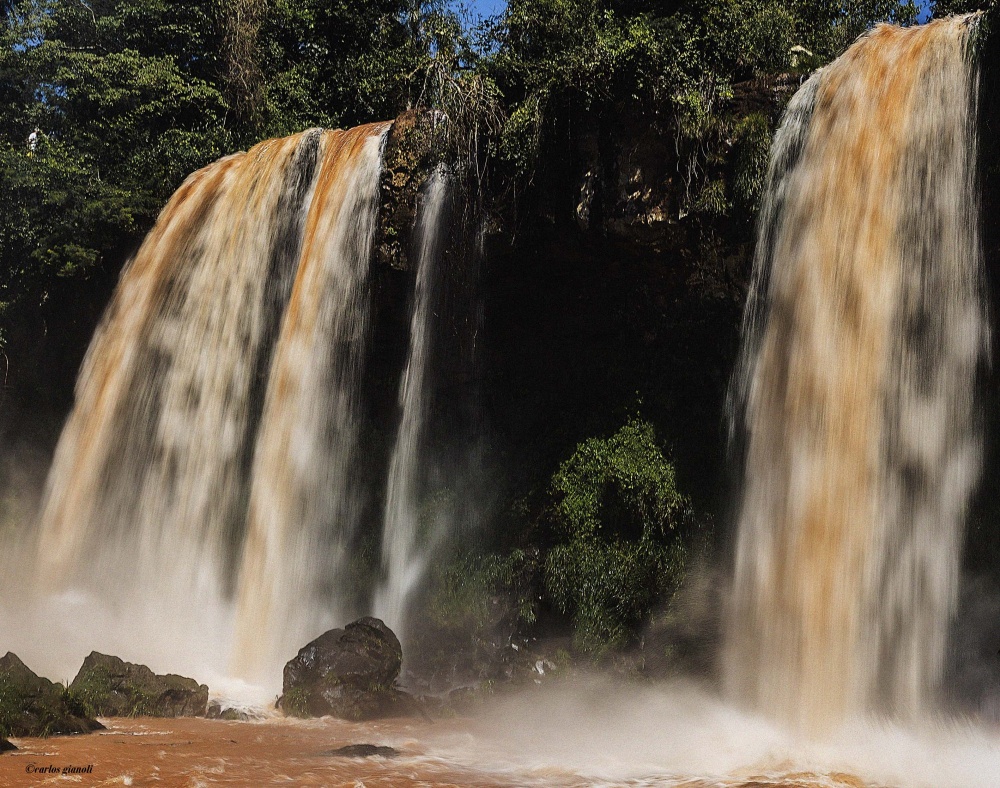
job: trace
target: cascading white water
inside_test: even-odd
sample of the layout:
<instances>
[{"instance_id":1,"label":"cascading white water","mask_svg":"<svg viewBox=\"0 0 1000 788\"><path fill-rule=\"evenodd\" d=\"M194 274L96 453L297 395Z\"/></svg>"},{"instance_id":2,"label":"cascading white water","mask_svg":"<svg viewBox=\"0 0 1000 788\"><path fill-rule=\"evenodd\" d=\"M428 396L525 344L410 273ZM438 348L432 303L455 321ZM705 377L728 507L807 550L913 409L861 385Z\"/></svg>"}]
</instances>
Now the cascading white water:
<instances>
[{"instance_id":1,"label":"cascading white water","mask_svg":"<svg viewBox=\"0 0 1000 788\"><path fill-rule=\"evenodd\" d=\"M350 596L349 542L358 524L357 502L349 481L358 441L358 409L370 308L366 285L377 213L379 176L387 124L376 133L343 137L329 155L333 161L348 160L321 172L322 183L307 222L305 246L275 352L251 476L248 531L238 581L237 631L233 665L239 675L266 680L295 652L291 644L303 644L334 624L343 624L351 613L346 603Z\"/></svg>"},{"instance_id":2,"label":"cascading white water","mask_svg":"<svg viewBox=\"0 0 1000 788\"><path fill-rule=\"evenodd\" d=\"M346 131L314 131L262 144L194 173L175 194L125 273L84 365L74 408L58 446L48 485L33 559L23 561L23 577L6 577L19 594L5 594L7 643L48 674L65 678L94 647L164 670L184 671L214 682L234 674L275 687L285 660L326 626L342 623L354 590L345 547L358 523L348 476L357 443L357 404L368 337L367 277L377 211L382 147L390 124L375 124ZM31 634L43 626L62 646L54 650Z\"/></svg>"},{"instance_id":3,"label":"cascading white water","mask_svg":"<svg viewBox=\"0 0 1000 788\"><path fill-rule=\"evenodd\" d=\"M246 465L252 446L258 378L269 362L271 334L283 308L298 261L304 216L312 197L322 135L316 131L262 144L249 153L228 157L191 176L165 207L157 225L126 272L89 352L77 388L77 402L59 443L49 478L38 538L35 598L27 601L36 621L45 626L53 609L74 619L91 618L93 629L104 630L101 644L156 663L172 661L176 670L194 668L196 650L216 648L206 641L224 636L228 623L225 580L246 494ZM61 592L60 602L47 606L45 596ZM117 617L119 625L104 627L104 620Z\"/></svg>"},{"instance_id":4,"label":"cascading white water","mask_svg":"<svg viewBox=\"0 0 1000 788\"><path fill-rule=\"evenodd\" d=\"M963 521L981 458L974 387L987 340L974 183L976 71L967 51L977 16L943 20L910 30L880 26L805 84L790 104L772 150L745 332L745 345L733 387L732 418L746 451L734 584L724 658L724 673L728 695L808 730L822 729L851 715L874 711L911 717L928 708L941 675L949 620L954 609Z\"/></svg>"},{"instance_id":5,"label":"cascading white water","mask_svg":"<svg viewBox=\"0 0 1000 788\"><path fill-rule=\"evenodd\" d=\"M430 396L429 379L434 323L438 302L442 232L447 216L449 180L445 170L438 168L428 181L423 202L419 208L416 230L416 279L411 316L409 351L400 385L398 401L401 417L389 468L383 530L382 557L386 576L375 597L374 614L403 636L408 600L424 573L435 541L433 534L425 535L424 544L417 544L420 529L419 486L422 457L421 446L426 424Z\"/></svg>"}]
</instances>

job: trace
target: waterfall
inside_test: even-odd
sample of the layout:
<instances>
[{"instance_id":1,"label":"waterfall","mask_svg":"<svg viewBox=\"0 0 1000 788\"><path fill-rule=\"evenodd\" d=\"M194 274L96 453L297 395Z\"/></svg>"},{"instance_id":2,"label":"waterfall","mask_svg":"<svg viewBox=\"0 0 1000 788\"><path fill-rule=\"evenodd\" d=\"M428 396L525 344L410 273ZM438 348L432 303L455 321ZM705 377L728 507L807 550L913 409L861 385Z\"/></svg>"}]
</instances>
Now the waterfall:
<instances>
[{"instance_id":1,"label":"waterfall","mask_svg":"<svg viewBox=\"0 0 1000 788\"><path fill-rule=\"evenodd\" d=\"M303 252L275 352L251 476L248 530L239 577L235 666L239 675L264 678L289 657L289 644L301 644L350 615L349 542L358 524L357 502L348 477L357 452L359 395L368 327L369 300L366 285L377 211L381 153L387 125L374 134L362 129L342 134L331 147L306 226ZM323 594L324 584L333 584L333 595Z\"/></svg>"},{"instance_id":2,"label":"waterfall","mask_svg":"<svg viewBox=\"0 0 1000 788\"><path fill-rule=\"evenodd\" d=\"M416 279L410 328L410 342L405 368L400 384L398 401L401 417L389 469L383 531L382 556L387 576L375 597L374 614L400 633L405 634L405 618L408 599L424 573L434 539L425 537L423 546L418 546L420 523L419 510L421 443L426 424L429 399L429 377L435 312L439 309L439 260L449 192L449 179L441 168L431 175L418 217L416 231Z\"/></svg>"},{"instance_id":3,"label":"waterfall","mask_svg":"<svg viewBox=\"0 0 1000 788\"><path fill-rule=\"evenodd\" d=\"M33 663L60 677L94 647L164 669L237 676L273 685L280 680L282 663L325 627L343 624L357 600L349 545L359 525L358 494L349 474L358 452L358 402L369 331L368 268L375 229L382 150L389 124L374 124L345 131L312 130L224 158L191 176L173 196L126 271L87 355L77 388L75 405L60 439L47 485L31 570L34 598L27 619L56 631L71 630L86 616L89 639L76 638L55 666L51 647ZM11 643L31 656L39 643L26 629L26 643Z\"/></svg>"},{"instance_id":4,"label":"waterfall","mask_svg":"<svg viewBox=\"0 0 1000 788\"><path fill-rule=\"evenodd\" d=\"M745 452L732 599L722 662L728 696L807 730L824 729L852 715L874 712L913 717L931 706L941 676L949 621L954 611L963 523L980 464L980 428L973 388L988 344L974 178L977 72L968 53L978 16L945 19L917 28L878 27L804 84L789 106L772 148L744 333L744 346L731 391L731 420Z\"/></svg>"}]
</instances>

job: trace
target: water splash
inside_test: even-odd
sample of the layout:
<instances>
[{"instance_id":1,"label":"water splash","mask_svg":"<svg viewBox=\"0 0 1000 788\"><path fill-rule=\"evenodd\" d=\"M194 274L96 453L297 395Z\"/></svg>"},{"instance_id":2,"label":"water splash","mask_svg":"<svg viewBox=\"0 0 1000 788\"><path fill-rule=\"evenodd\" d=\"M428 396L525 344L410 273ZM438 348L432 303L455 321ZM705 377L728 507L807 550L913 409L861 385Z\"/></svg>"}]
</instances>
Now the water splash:
<instances>
[{"instance_id":1,"label":"water splash","mask_svg":"<svg viewBox=\"0 0 1000 788\"><path fill-rule=\"evenodd\" d=\"M790 106L772 152L751 296L745 323L746 342L733 389L733 422L745 436L745 473L737 544L734 592L724 658L725 682L731 698L777 714L798 727L821 730L851 715L874 710L912 717L929 708L942 670L948 623L954 609L962 526L981 457L974 384L987 342L974 182L976 69L968 56L969 37L978 17L961 17L909 29L880 26L806 84Z\"/></svg>"}]
</instances>

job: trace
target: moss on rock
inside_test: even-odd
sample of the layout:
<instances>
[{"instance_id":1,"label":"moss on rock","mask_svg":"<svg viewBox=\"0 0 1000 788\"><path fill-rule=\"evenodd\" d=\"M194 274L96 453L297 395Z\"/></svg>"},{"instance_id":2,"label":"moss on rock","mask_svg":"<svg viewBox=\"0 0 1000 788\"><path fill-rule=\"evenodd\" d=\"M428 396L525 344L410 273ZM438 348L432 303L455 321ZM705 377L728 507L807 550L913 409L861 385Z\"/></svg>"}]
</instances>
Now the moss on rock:
<instances>
[{"instance_id":1,"label":"moss on rock","mask_svg":"<svg viewBox=\"0 0 1000 788\"><path fill-rule=\"evenodd\" d=\"M441 158L439 140L446 118L439 112L411 110L400 115L394 122L386 140L380 188L380 205L377 244L377 259L381 263L400 270L410 270L409 252L418 190Z\"/></svg>"},{"instance_id":2,"label":"moss on rock","mask_svg":"<svg viewBox=\"0 0 1000 788\"><path fill-rule=\"evenodd\" d=\"M205 716L208 702L208 686L198 684L195 680L172 674L156 675L148 667L125 662L118 657L92 652L85 660L78 674L68 689L69 695L80 708L95 716L141 716L166 717Z\"/></svg>"},{"instance_id":3,"label":"moss on rock","mask_svg":"<svg viewBox=\"0 0 1000 788\"><path fill-rule=\"evenodd\" d=\"M0 741L10 736L17 737L28 736L33 737L66 734L87 733L104 727L88 715L74 703L64 687L39 676L30 670L15 654L8 652L0 661Z\"/></svg>"}]
</instances>

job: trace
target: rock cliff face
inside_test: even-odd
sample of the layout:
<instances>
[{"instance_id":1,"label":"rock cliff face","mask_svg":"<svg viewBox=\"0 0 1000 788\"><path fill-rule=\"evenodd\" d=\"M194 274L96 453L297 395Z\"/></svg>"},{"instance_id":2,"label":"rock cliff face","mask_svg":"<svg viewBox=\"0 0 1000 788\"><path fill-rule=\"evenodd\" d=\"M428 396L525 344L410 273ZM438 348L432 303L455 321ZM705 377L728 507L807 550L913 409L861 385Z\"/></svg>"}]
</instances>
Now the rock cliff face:
<instances>
[{"instance_id":1,"label":"rock cliff face","mask_svg":"<svg viewBox=\"0 0 1000 788\"><path fill-rule=\"evenodd\" d=\"M980 27L981 34L975 44L981 66L978 126L978 173L981 190L982 239L993 329L991 369L983 371L983 395L986 402L984 475L971 512L966 543L966 562L973 571L995 575L1000 564L1000 502L994 492L1000 484L1000 408L995 405L1000 402L1000 345L997 341L997 317L1000 313L1000 222L996 219L1000 214L1000 34L1000 8L994 6L987 14Z\"/></svg>"},{"instance_id":2,"label":"rock cliff face","mask_svg":"<svg viewBox=\"0 0 1000 788\"><path fill-rule=\"evenodd\" d=\"M513 486L530 490L587 436L612 432L637 408L674 447L681 487L694 495L698 507L724 511L723 403L735 353L754 242L754 218L772 130L800 79L791 76L736 86L719 110L717 124L701 130L698 140L680 137L666 120L582 111L544 141L534 187L525 196L512 233L494 233L487 238L483 369L488 421L497 428L502 456L527 459L514 470Z\"/></svg>"},{"instance_id":3,"label":"rock cliff face","mask_svg":"<svg viewBox=\"0 0 1000 788\"><path fill-rule=\"evenodd\" d=\"M730 95L705 101L715 112L696 128L681 130L670 120L657 117L601 114L588 114L575 119L565 148L547 170L550 175L539 190L539 198L552 220L558 222L559 210L569 208L577 228L584 233L597 233L625 251L637 255L691 255L692 229L716 222L719 226L744 219L755 207L747 202L747 191L753 191L752 179L763 175L771 133L785 104L801 82L799 75L783 75L737 84Z\"/></svg>"},{"instance_id":4,"label":"rock cliff face","mask_svg":"<svg viewBox=\"0 0 1000 788\"><path fill-rule=\"evenodd\" d=\"M420 188L440 159L438 143L445 130L446 119L440 113L412 110L397 117L387 137L384 150L382 176L380 186L380 202L378 236L376 252L378 262L400 270L410 270L411 235L414 222L416 199Z\"/></svg>"}]
</instances>

